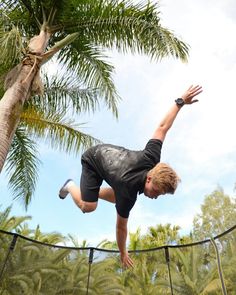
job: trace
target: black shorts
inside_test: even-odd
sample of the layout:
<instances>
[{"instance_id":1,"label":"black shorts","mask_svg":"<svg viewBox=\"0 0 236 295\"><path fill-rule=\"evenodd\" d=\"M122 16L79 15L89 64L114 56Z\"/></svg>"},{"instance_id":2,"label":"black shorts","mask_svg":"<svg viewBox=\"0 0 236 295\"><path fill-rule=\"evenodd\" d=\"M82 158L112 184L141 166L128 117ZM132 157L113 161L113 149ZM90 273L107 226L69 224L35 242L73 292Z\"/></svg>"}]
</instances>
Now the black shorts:
<instances>
[{"instance_id":1,"label":"black shorts","mask_svg":"<svg viewBox=\"0 0 236 295\"><path fill-rule=\"evenodd\" d=\"M82 156L82 161L81 159L82 167L82 172L80 182L80 188L81 192L82 200L88 202L97 202L98 200L99 193L100 187L103 181L103 180L97 173L94 169Z\"/></svg>"}]
</instances>

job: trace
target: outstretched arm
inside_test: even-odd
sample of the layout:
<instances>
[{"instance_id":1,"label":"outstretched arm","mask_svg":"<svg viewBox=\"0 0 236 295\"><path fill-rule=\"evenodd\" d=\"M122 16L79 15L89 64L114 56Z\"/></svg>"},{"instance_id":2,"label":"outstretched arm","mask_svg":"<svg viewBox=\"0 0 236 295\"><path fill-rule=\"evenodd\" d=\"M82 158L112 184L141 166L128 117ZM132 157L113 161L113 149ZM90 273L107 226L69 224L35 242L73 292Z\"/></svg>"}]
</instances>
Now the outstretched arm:
<instances>
[{"instance_id":1,"label":"outstretched arm","mask_svg":"<svg viewBox=\"0 0 236 295\"><path fill-rule=\"evenodd\" d=\"M168 131L171 127L178 113L182 107L181 105L177 105L177 103L175 103L170 109L165 116L155 131L153 137L151 138L160 140L163 142ZM187 90L181 97L183 100L183 105L188 104L192 104L198 101L197 99L194 99L194 97L202 92L202 87L198 85L196 86L191 85Z\"/></svg>"},{"instance_id":2,"label":"outstretched arm","mask_svg":"<svg viewBox=\"0 0 236 295\"><path fill-rule=\"evenodd\" d=\"M133 266L133 262L128 253L126 249L127 232L127 228L128 218L125 218L121 217L117 212L116 236L117 242L117 243L120 253L121 261L123 266L125 267L129 267Z\"/></svg>"}]
</instances>

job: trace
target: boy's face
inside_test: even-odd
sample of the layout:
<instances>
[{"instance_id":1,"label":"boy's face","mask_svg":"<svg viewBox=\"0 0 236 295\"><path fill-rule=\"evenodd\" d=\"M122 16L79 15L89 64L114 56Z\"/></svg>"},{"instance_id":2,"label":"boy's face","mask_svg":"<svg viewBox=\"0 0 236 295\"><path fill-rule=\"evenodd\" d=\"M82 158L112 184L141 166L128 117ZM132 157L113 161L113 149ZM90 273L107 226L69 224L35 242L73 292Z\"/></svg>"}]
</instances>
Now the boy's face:
<instances>
[{"instance_id":1,"label":"boy's face","mask_svg":"<svg viewBox=\"0 0 236 295\"><path fill-rule=\"evenodd\" d=\"M147 176L147 177L144 188L144 192L145 196L146 196L152 199L157 199L159 195L162 195L166 193L162 193L158 188L152 181L152 177L151 176Z\"/></svg>"}]
</instances>

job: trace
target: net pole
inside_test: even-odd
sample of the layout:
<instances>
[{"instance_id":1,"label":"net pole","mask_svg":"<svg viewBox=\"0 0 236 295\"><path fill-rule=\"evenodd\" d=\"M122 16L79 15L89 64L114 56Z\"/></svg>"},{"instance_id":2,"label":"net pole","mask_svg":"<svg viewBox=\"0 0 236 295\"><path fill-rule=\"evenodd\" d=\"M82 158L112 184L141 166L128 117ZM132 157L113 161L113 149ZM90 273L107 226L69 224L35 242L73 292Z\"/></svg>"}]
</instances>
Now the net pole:
<instances>
[{"instance_id":1,"label":"net pole","mask_svg":"<svg viewBox=\"0 0 236 295\"><path fill-rule=\"evenodd\" d=\"M90 249L89 258L89 268L88 273L87 284L87 288L86 295L88 295L89 286L90 278L91 269L91 265L93 261L94 249L92 248Z\"/></svg>"},{"instance_id":2,"label":"net pole","mask_svg":"<svg viewBox=\"0 0 236 295\"><path fill-rule=\"evenodd\" d=\"M169 281L170 283L171 295L174 295L173 290L172 281L170 267L170 260L169 249L166 245L165 250L165 256L168 269Z\"/></svg>"},{"instance_id":3,"label":"net pole","mask_svg":"<svg viewBox=\"0 0 236 295\"><path fill-rule=\"evenodd\" d=\"M227 292L224 280L221 264L219 251L216 243L214 239L212 237L211 239L211 243L212 243L216 253L217 263L218 269L218 273L220 278L221 284L222 293L223 295L227 295Z\"/></svg>"},{"instance_id":4,"label":"net pole","mask_svg":"<svg viewBox=\"0 0 236 295\"><path fill-rule=\"evenodd\" d=\"M18 236L14 234L10 245L6 256L5 260L3 264L3 266L0 272L0 282L1 282L5 268L11 252L13 251L16 243L17 239Z\"/></svg>"}]
</instances>

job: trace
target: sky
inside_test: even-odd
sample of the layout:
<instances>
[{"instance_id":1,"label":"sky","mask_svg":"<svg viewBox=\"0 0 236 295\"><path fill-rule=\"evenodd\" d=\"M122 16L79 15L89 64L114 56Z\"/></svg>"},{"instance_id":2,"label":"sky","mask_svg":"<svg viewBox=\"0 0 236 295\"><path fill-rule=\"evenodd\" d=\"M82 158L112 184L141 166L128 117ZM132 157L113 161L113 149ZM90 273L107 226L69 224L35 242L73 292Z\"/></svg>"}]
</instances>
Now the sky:
<instances>
[{"instance_id":1,"label":"sky","mask_svg":"<svg viewBox=\"0 0 236 295\"><path fill-rule=\"evenodd\" d=\"M115 67L114 81L122 101L118 104L119 114L118 120L104 107L95 114L77 119L78 123L87 122L83 130L105 142L119 145L134 150L142 150L152 135L159 122L177 98L192 84L202 85L203 93L198 96L199 102L182 108L166 138L163 145L161 161L169 164L175 169L182 180L174 196L168 195L152 200L140 195L130 215L128 227L130 232L134 232L140 227L143 234L150 226L169 223L180 226L183 234L191 232L193 217L200 212L204 197L221 186L226 194L235 197L234 186L236 182L235 168L236 158L236 145L235 128L236 124L235 107L236 93L235 89L236 65L236 2L232 0L177 0L162 0L157 2L161 13L161 23L190 46L190 54L188 64L172 58L164 59L157 63L144 56L127 54L122 56L116 52L110 52L110 61ZM73 178L78 184L81 171L80 156L71 156L51 150L46 144L41 144L40 149L42 163L35 195L26 213L21 203L12 200L11 192L7 188L7 179L3 172L0 177L1 210L12 204L12 214L18 216L30 215L33 219L28 223L32 229L39 224L42 232L59 232L65 235L72 234L80 241L86 240L90 246L95 246L104 239L115 241L116 210L113 205L101 200L96 211L89 214L82 214L69 197L62 201L58 197L58 190L67 178Z\"/></svg>"}]
</instances>

